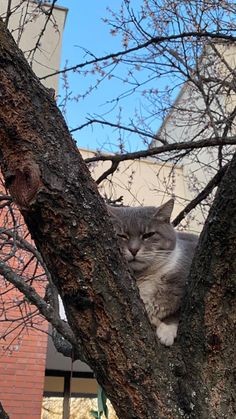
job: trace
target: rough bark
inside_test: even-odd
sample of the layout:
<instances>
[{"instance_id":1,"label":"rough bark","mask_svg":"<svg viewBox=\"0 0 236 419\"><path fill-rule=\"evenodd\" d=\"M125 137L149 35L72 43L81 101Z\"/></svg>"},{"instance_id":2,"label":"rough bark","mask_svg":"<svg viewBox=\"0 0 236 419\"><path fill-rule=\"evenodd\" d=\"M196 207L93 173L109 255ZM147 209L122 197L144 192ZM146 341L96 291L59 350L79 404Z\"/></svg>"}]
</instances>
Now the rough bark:
<instances>
[{"instance_id":1,"label":"rough bark","mask_svg":"<svg viewBox=\"0 0 236 419\"><path fill-rule=\"evenodd\" d=\"M1 164L7 187L22 213L34 240L42 255L63 300L68 320L88 363L113 404L120 418L173 418L178 416L175 405L175 397L165 365L169 359L164 356L165 348L160 351L135 285L126 268L118 251L104 203L97 192L97 188L70 135L64 121L51 96L41 84L33 73L2 22L0 22L0 93L1 97L0 120L0 132Z\"/></svg>"},{"instance_id":2,"label":"rough bark","mask_svg":"<svg viewBox=\"0 0 236 419\"><path fill-rule=\"evenodd\" d=\"M64 302L69 323L87 360L117 411L119 417L123 419L136 418L235 418L235 348L235 280L236 264L234 255L236 228L236 162L235 158L226 174L209 217L193 267L187 302L184 311L179 343L170 349L163 348L156 340L134 282L127 272L112 236L111 226L102 200L56 106L48 93L32 72L2 23L0 21L0 138L2 169L12 197L21 210L31 233L40 251Z\"/></svg>"},{"instance_id":3,"label":"rough bark","mask_svg":"<svg viewBox=\"0 0 236 419\"><path fill-rule=\"evenodd\" d=\"M181 391L182 407L189 412L191 418L212 419L234 419L236 415L236 284L236 260L235 256L236 240L236 155L235 155L220 185L206 223L193 264L191 271L188 290L182 321L182 332L180 342L183 363L180 375L179 384Z\"/></svg>"}]
</instances>

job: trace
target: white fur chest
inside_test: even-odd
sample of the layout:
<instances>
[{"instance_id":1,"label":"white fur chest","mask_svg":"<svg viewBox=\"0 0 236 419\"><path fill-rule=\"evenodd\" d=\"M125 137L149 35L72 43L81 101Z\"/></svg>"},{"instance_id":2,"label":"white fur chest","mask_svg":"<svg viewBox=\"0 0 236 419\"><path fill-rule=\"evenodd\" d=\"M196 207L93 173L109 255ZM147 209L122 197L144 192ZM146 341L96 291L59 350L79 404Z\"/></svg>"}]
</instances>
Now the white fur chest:
<instances>
[{"instance_id":1,"label":"white fur chest","mask_svg":"<svg viewBox=\"0 0 236 419\"><path fill-rule=\"evenodd\" d=\"M139 283L138 286L140 293L140 295L144 303L144 304L148 304L153 297L155 296L158 284L156 280L156 278L152 277L149 279Z\"/></svg>"},{"instance_id":2,"label":"white fur chest","mask_svg":"<svg viewBox=\"0 0 236 419\"><path fill-rule=\"evenodd\" d=\"M147 304L156 297L154 296L159 292L165 291L165 277L168 273L175 272L178 267L179 263L181 259L181 249L177 241L176 246L171 255L169 255L167 262L161 266L152 266L150 270L138 280L138 285L141 297L145 304Z\"/></svg>"}]
</instances>

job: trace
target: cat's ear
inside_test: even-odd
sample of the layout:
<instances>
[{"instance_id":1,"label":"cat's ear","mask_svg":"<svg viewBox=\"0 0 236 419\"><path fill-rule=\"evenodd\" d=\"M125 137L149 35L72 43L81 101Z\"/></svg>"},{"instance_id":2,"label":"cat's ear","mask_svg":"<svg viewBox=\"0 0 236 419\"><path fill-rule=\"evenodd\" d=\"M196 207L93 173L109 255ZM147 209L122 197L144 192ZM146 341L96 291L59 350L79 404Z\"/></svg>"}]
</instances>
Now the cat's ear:
<instances>
[{"instance_id":1,"label":"cat's ear","mask_svg":"<svg viewBox=\"0 0 236 419\"><path fill-rule=\"evenodd\" d=\"M111 217L111 221L116 232L116 233L121 230L122 230L122 224L118 214L118 211L113 207L109 205L106 205L109 216Z\"/></svg>"},{"instance_id":2,"label":"cat's ear","mask_svg":"<svg viewBox=\"0 0 236 419\"><path fill-rule=\"evenodd\" d=\"M157 208L157 210L154 216L156 218L161 221L166 222L170 222L170 220L174 205L174 199L170 199L169 201Z\"/></svg>"}]
</instances>

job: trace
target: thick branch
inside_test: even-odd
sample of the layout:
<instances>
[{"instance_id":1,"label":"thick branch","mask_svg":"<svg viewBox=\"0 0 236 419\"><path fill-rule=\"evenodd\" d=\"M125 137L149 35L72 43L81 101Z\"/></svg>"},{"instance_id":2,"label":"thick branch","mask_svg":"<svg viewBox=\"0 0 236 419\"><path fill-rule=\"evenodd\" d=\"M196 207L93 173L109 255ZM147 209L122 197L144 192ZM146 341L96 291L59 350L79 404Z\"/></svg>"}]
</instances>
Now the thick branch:
<instances>
[{"instance_id":1,"label":"thick branch","mask_svg":"<svg viewBox=\"0 0 236 419\"><path fill-rule=\"evenodd\" d=\"M118 162L137 159L149 157L158 155L174 151L200 149L210 147L215 147L221 145L236 145L236 136L232 136L230 137L222 138L220 137L204 139L197 141L192 141L169 144L158 147L154 147L147 150L143 150L136 152L121 154L109 154L111 155L102 154L89 158L85 159L85 162L88 163L99 161L107 161Z\"/></svg>"},{"instance_id":2,"label":"thick branch","mask_svg":"<svg viewBox=\"0 0 236 419\"><path fill-rule=\"evenodd\" d=\"M52 331L52 340L57 351L65 356L73 359L74 362L77 359L79 359L85 362L87 361L80 355L78 356L74 356L75 350L74 346L73 346L66 340L64 338L61 334L59 334L55 328Z\"/></svg>"}]
</instances>

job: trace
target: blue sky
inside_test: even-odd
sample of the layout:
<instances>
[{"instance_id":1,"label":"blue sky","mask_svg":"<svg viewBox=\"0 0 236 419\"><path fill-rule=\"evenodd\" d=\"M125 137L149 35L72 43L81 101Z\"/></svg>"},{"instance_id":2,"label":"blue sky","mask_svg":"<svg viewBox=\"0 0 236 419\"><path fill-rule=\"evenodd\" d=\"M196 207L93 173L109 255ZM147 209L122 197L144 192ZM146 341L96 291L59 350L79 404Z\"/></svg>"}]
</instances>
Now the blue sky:
<instances>
[{"instance_id":1,"label":"blue sky","mask_svg":"<svg viewBox=\"0 0 236 419\"><path fill-rule=\"evenodd\" d=\"M85 48L93 53L97 56L102 56L115 51L123 49L118 38L110 35L110 28L101 20L108 15L107 6L114 10L119 10L120 0L81 1L75 0L59 0L57 4L69 8L63 39L62 59L61 64L63 69L67 61L67 66L73 66L90 58L81 47ZM119 104L114 105L111 100L121 92L126 90L126 86L114 79L105 82L84 99L80 99L77 103L70 101L67 106L66 121L70 128L74 128L86 122L86 117L93 115L104 115L110 122L115 122L119 113ZM96 124L92 127L88 127L73 134L79 146L94 149L101 148L108 151L116 149L116 143L122 134L116 130L106 127L102 127ZM86 91L93 81L90 76L84 77L73 73L69 75L69 90L71 98ZM140 97L138 95L127 98L122 104L124 108L123 113L124 122L128 122L133 113L135 107L140 107ZM134 150L145 147L135 135L131 135L126 138L126 146L127 150ZM62 82L60 84L60 97L58 101L59 105L62 97L63 97Z\"/></svg>"},{"instance_id":2,"label":"blue sky","mask_svg":"<svg viewBox=\"0 0 236 419\"><path fill-rule=\"evenodd\" d=\"M182 86L184 79L180 71L167 67L172 61L167 61L161 52L156 59L151 58L151 63L144 61L144 65L133 74L138 79L139 87L134 95L123 95L131 87L122 80L126 75L125 67L120 65L115 70L115 77L109 80L107 78L95 90L94 85L98 76L68 73L68 100L65 117L69 128L73 129L86 123L86 119L100 116L112 123L117 123L118 116L122 124L128 126L132 118L136 127L138 123L133 118L136 110L140 113L144 122L148 121L152 134L156 133L161 123L161 110L164 118L169 107L169 102L174 100ZM56 4L67 7L69 10L63 36L63 47L61 65L63 69L66 62L69 67L91 59L91 54L86 54L85 50L89 51L98 57L119 51L124 49L119 38L110 34L110 27L101 20L110 16L107 10L107 6L118 14L122 0L58 0ZM105 151L119 151L119 143L123 144L126 151L134 151L145 147L143 140L134 134L128 134L113 128L96 124L79 131L73 134L79 146L94 149L101 149ZM205 19L210 22L210 28L218 31L217 21L218 7L223 14L220 2L217 9L205 14ZM149 88L153 88L154 93L147 91L147 99L142 94L142 83L148 76L150 81ZM136 12L143 0L130 0L130 8L134 8ZM171 31L179 31L178 24L170 18L168 25ZM144 28L151 36L156 30L144 20ZM191 27L188 18L186 6L182 9L181 14L188 19L182 25ZM63 82L61 80L58 104L62 103L64 93L63 88ZM190 65L194 65L195 51L190 48L189 57ZM93 92L87 96L85 94L91 86ZM121 96L125 96L125 99L114 101ZM158 70L158 61L163 63ZM201 12L198 18L202 22ZM142 126L139 119L138 127ZM184 47L188 50L186 41ZM86 67L89 71L93 67ZM153 85L150 84L153 78ZM228 18L226 13L226 23ZM163 20L163 25L167 21Z\"/></svg>"}]
</instances>

